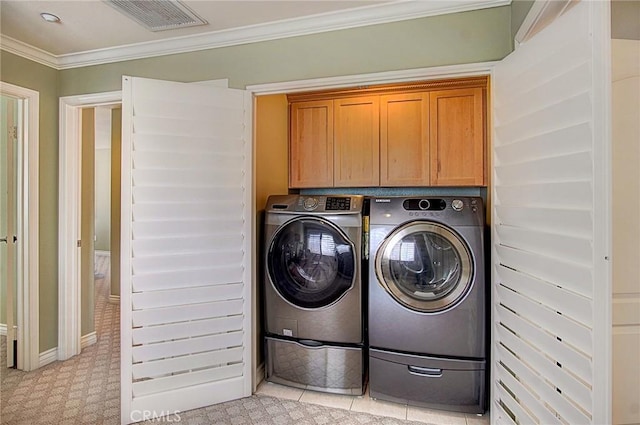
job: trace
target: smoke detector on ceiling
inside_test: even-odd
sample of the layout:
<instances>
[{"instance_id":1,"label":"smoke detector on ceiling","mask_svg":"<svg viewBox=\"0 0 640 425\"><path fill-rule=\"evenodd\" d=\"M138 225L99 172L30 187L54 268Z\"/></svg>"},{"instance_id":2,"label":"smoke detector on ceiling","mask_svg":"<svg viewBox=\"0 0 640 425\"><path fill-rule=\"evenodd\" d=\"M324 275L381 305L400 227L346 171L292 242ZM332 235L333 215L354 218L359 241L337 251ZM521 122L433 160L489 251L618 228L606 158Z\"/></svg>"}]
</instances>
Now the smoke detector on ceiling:
<instances>
[{"instance_id":1,"label":"smoke detector on ceiling","mask_svg":"<svg viewBox=\"0 0 640 425\"><path fill-rule=\"evenodd\" d=\"M208 24L208 22L198 16L186 6L178 0L105 0L105 2L126 16L134 20L149 30L153 32Z\"/></svg>"}]
</instances>

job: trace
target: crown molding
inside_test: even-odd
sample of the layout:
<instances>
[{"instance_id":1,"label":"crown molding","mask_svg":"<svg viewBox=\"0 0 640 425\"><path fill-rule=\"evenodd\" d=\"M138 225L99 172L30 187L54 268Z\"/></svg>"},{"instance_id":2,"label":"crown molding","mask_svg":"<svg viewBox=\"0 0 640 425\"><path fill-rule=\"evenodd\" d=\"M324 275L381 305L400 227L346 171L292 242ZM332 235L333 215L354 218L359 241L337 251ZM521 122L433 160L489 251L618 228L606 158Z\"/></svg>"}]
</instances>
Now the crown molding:
<instances>
[{"instance_id":1,"label":"crown molding","mask_svg":"<svg viewBox=\"0 0 640 425\"><path fill-rule=\"evenodd\" d=\"M311 16L237 28L143 43L139 43L62 55L54 55L5 36L0 37L0 48L23 57L59 70L181 53L231 46L352 28L468 11L509 5L512 0L446 0L442 1L405 1L369 6L351 10L333 12Z\"/></svg>"},{"instance_id":2,"label":"crown molding","mask_svg":"<svg viewBox=\"0 0 640 425\"><path fill-rule=\"evenodd\" d=\"M58 57L47 52L7 36L0 34L0 49L52 68L59 69L58 61Z\"/></svg>"}]
</instances>

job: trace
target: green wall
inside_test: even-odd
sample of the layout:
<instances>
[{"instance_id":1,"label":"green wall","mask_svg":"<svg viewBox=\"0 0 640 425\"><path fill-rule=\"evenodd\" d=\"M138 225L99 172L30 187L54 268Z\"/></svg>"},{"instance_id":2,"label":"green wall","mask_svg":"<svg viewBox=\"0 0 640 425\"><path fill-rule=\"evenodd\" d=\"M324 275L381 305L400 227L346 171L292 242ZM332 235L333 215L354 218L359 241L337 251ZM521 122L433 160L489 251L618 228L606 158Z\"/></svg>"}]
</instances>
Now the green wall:
<instances>
[{"instance_id":1,"label":"green wall","mask_svg":"<svg viewBox=\"0 0 640 425\"><path fill-rule=\"evenodd\" d=\"M40 92L40 293L40 352L57 346L57 299L58 147L58 96L63 96L120 90L122 74L187 82L223 78L229 78L230 87L243 88L247 85L428 67L500 60L512 51L512 9L509 5L495 8L324 33L215 49L57 71L7 52L0 51L0 80Z\"/></svg>"},{"instance_id":2,"label":"green wall","mask_svg":"<svg viewBox=\"0 0 640 425\"><path fill-rule=\"evenodd\" d=\"M427 67L500 60L512 50L509 6L495 8L324 33L216 49L65 70L60 72L60 96L119 90L121 86L121 75L128 75L188 82L229 77L229 86L242 89L247 85Z\"/></svg>"},{"instance_id":3,"label":"green wall","mask_svg":"<svg viewBox=\"0 0 640 425\"><path fill-rule=\"evenodd\" d=\"M39 312L40 352L57 347L58 293L57 289L58 259L58 236L57 232L58 212L58 94L59 72L55 70L4 51L0 51L0 80L8 83L38 91L40 107L39 122L39 279Z\"/></svg>"}]
</instances>

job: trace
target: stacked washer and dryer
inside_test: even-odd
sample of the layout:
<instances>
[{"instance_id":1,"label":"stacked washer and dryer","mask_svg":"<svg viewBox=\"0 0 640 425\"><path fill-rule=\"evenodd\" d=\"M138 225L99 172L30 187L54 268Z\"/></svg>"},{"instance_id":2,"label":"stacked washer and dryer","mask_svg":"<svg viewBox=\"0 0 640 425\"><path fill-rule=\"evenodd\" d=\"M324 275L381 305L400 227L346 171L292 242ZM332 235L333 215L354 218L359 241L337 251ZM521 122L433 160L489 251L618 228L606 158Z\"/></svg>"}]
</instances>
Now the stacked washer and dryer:
<instances>
[{"instance_id":1,"label":"stacked washer and dryer","mask_svg":"<svg viewBox=\"0 0 640 425\"><path fill-rule=\"evenodd\" d=\"M485 321L486 309L484 267L484 214L482 198L471 197L403 198L378 197L370 200L370 266L368 335L369 339L369 388L371 397L414 405L472 413L484 413L486 405L486 338Z\"/></svg>"},{"instance_id":2,"label":"stacked washer and dryer","mask_svg":"<svg viewBox=\"0 0 640 425\"><path fill-rule=\"evenodd\" d=\"M274 195L268 198L265 214L265 239L266 257L264 286L266 328L266 373L268 381L314 390L358 395L363 393L365 374L363 287L361 278L363 203L363 196L326 196Z\"/></svg>"},{"instance_id":3,"label":"stacked washer and dryer","mask_svg":"<svg viewBox=\"0 0 640 425\"><path fill-rule=\"evenodd\" d=\"M265 218L265 263L266 373L268 381L314 390L352 394L363 394L368 362L370 397L414 405L472 413L483 413L486 406L486 307L484 269L484 211L481 197L375 197L370 199L369 233L363 225L363 206L365 199L361 196L330 196L274 195L268 199ZM367 256L368 296L362 277L361 262ZM369 238L369 250L362 250L362 240Z\"/></svg>"}]
</instances>

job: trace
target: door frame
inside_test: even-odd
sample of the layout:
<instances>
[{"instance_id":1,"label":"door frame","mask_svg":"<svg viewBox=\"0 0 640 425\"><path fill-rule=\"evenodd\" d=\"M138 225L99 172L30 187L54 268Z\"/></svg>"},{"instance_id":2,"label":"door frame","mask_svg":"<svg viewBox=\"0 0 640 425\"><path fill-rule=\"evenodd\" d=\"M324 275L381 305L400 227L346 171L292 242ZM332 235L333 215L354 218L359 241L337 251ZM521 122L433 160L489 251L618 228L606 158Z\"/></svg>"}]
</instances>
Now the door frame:
<instances>
[{"instance_id":1,"label":"door frame","mask_svg":"<svg viewBox=\"0 0 640 425\"><path fill-rule=\"evenodd\" d=\"M17 205L18 209L17 234L19 245L17 252L18 267L16 271L17 279L16 304L17 308L17 340L18 354L15 360L17 369L28 371L38 368L40 363L39 342L39 253L38 249L39 235L39 92L29 89L0 81L0 94L19 99L18 115L23 124L20 140L27 141L18 147L18 184Z\"/></svg>"},{"instance_id":2,"label":"door frame","mask_svg":"<svg viewBox=\"0 0 640 425\"><path fill-rule=\"evenodd\" d=\"M118 104L122 103L122 91L114 91L99 93L61 97L59 103L59 165L58 270L58 339L57 360L65 360L81 352L81 308L80 249L77 244L80 239L81 209L81 140L80 133L81 129L80 112L81 108Z\"/></svg>"}]
</instances>

